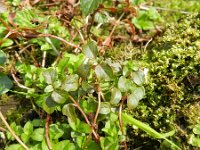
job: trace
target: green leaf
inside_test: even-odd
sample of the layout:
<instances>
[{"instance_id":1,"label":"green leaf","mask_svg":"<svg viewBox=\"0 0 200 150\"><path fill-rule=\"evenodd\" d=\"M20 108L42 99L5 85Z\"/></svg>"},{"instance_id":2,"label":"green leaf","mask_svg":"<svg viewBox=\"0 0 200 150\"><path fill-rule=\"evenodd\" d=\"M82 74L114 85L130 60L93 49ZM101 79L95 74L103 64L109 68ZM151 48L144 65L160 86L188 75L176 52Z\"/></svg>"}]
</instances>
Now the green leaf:
<instances>
[{"instance_id":1,"label":"green leaf","mask_svg":"<svg viewBox=\"0 0 200 150\"><path fill-rule=\"evenodd\" d=\"M69 118L71 118L69 119L73 122L76 122L76 118L77 118L74 106L72 105L74 104L67 104L63 106L62 111L63 115L65 115Z\"/></svg>"},{"instance_id":2,"label":"green leaf","mask_svg":"<svg viewBox=\"0 0 200 150\"><path fill-rule=\"evenodd\" d=\"M0 46L1 48L6 47L8 47L12 45L13 43L13 41L12 40L7 38L8 39L4 39L2 40L3 42Z\"/></svg>"},{"instance_id":3,"label":"green leaf","mask_svg":"<svg viewBox=\"0 0 200 150\"><path fill-rule=\"evenodd\" d=\"M145 94L145 90L143 86L141 86L133 88L133 92L132 93L137 100L142 100L140 99L144 98Z\"/></svg>"},{"instance_id":4,"label":"green leaf","mask_svg":"<svg viewBox=\"0 0 200 150\"><path fill-rule=\"evenodd\" d=\"M54 107L58 104L52 99L52 96L48 96L45 101L46 106L44 106L44 107L48 106L46 107Z\"/></svg>"},{"instance_id":5,"label":"green leaf","mask_svg":"<svg viewBox=\"0 0 200 150\"><path fill-rule=\"evenodd\" d=\"M193 133L192 135L190 135L188 142L190 144L193 146L200 147L200 138L196 137Z\"/></svg>"},{"instance_id":6,"label":"green leaf","mask_svg":"<svg viewBox=\"0 0 200 150\"><path fill-rule=\"evenodd\" d=\"M95 142L91 140L90 140L87 145L86 144L85 150L101 150L100 145Z\"/></svg>"},{"instance_id":7,"label":"green leaf","mask_svg":"<svg viewBox=\"0 0 200 150\"><path fill-rule=\"evenodd\" d=\"M123 76L122 75L119 79L118 83L118 87L121 92L128 92L129 88L130 90L131 84L130 80L127 79Z\"/></svg>"},{"instance_id":8,"label":"green leaf","mask_svg":"<svg viewBox=\"0 0 200 150\"><path fill-rule=\"evenodd\" d=\"M7 57L5 53L1 50L0 51L0 66L4 65L7 59Z\"/></svg>"},{"instance_id":9,"label":"green leaf","mask_svg":"<svg viewBox=\"0 0 200 150\"><path fill-rule=\"evenodd\" d=\"M49 93L53 91L54 89L52 85L49 85L45 87L44 91L45 93Z\"/></svg>"},{"instance_id":10,"label":"green leaf","mask_svg":"<svg viewBox=\"0 0 200 150\"><path fill-rule=\"evenodd\" d=\"M27 143L29 141L30 137L31 136L24 133L22 133L21 136L22 141L25 143Z\"/></svg>"},{"instance_id":11,"label":"green leaf","mask_svg":"<svg viewBox=\"0 0 200 150\"><path fill-rule=\"evenodd\" d=\"M122 119L125 123L136 126L137 127L144 131L151 136L155 138L165 139L163 140L165 140L178 149L180 149L180 147L179 147L173 142L169 140L164 136L169 134L164 133L166 134L161 134L156 131L148 125L138 120L127 114L123 113L122 114ZM170 133L169 135L171 135Z\"/></svg>"},{"instance_id":12,"label":"green leaf","mask_svg":"<svg viewBox=\"0 0 200 150\"><path fill-rule=\"evenodd\" d=\"M33 131L33 126L31 122L29 121L25 124L24 128L24 132L26 135L30 135Z\"/></svg>"},{"instance_id":13,"label":"green leaf","mask_svg":"<svg viewBox=\"0 0 200 150\"><path fill-rule=\"evenodd\" d=\"M87 63L89 62L83 62L78 68L78 75L84 79L87 79L89 75L90 71L90 64Z\"/></svg>"},{"instance_id":14,"label":"green leaf","mask_svg":"<svg viewBox=\"0 0 200 150\"><path fill-rule=\"evenodd\" d=\"M107 114L109 114L111 110L110 103L107 102L103 102L101 103L100 112L98 113L106 115Z\"/></svg>"},{"instance_id":15,"label":"green leaf","mask_svg":"<svg viewBox=\"0 0 200 150\"><path fill-rule=\"evenodd\" d=\"M51 95L52 99L57 103L59 104L63 104L66 100L66 98L64 98L68 95L63 96L64 94L58 91L53 91Z\"/></svg>"},{"instance_id":16,"label":"green leaf","mask_svg":"<svg viewBox=\"0 0 200 150\"><path fill-rule=\"evenodd\" d=\"M101 65L97 65L95 68L95 73L97 77L101 80L109 81L112 77L113 75L112 68L106 64L99 64Z\"/></svg>"},{"instance_id":17,"label":"green leaf","mask_svg":"<svg viewBox=\"0 0 200 150\"><path fill-rule=\"evenodd\" d=\"M79 83L78 85L78 80L79 78L77 74L72 74L74 75L70 75L66 76L65 81L63 83L61 88L66 91L68 92L72 91L76 91L78 89Z\"/></svg>"},{"instance_id":18,"label":"green leaf","mask_svg":"<svg viewBox=\"0 0 200 150\"><path fill-rule=\"evenodd\" d=\"M111 91L111 97L110 102L112 105L116 105L119 104L120 101L122 97L121 91L117 88L113 88Z\"/></svg>"},{"instance_id":19,"label":"green leaf","mask_svg":"<svg viewBox=\"0 0 200 150\"><path fill-rule=\"evenodd\" d=\"M83 15L87 16L88 15L98 8L100 6L98 5L102 3L102 0L80 0L80 8L83 14Z\"/></svg>"},{"instance_id":20,"label":"green leaf","mask_svg":"<svg viewBox=\"0 0 200 150\"><path fill-rule=\"evenodd\" d=\"M101 149L104 150L118 150L119 149L118 142L118 138L116 141L116 137L112 137L108 136L109 137L101 137L100 139Z\"/></svg>"},{"instance_id":21,"label":"green leaf","mask_svg":"<svg viewBox=\"0 0 200 150\"><path fill-rule=\"evenodd\" d=\"M24 150L22 146L19 144L13 144L9 145L9 146L4 149L6 150Z\"/></svg>"},{"instance_id":22,"label":"green leaf","mask_svg":"<svg viewBox=\"0 0 200 150\"><path fill-rule=\"evenodd\" d=\"M50 139L55 139L55 140L60 138L60 136L61 138L64 133L64 131L58 127L59 126L55 124L51 124L49 128Z\"/></svg>"},{"instance_id":23,"label":"green leaf","mask_svg":"<svg viewBox=\"0 0 200 150\"><path fill-rule=\"evenodd\" d=\"M139 102L139 98L138 100L135 96L135 94L132 94L128 96L127 99L127 105L129 109L133 109L137 107Z\"/></svg>"},{"instance_id":24,"label":"green leaf","mask_svg":"<svg viewBox=\"0 0 200 150\"><path fill-rule=\"evenodd\" d=\"M1 73L0 74L0 95L5 93L8 92L11 87L12 87L13 83L12 82L5 74Z\"/></svg>"},{"instance_id":25,"label":"green leaf","mask_svg":"<svg viewBox=\"0 0 200 150\"><path fill-rule=\"evenodd\" d=\"M95 19L94 17L95 21L95 22L99 23L103 23L103 24L107 23L109 18L108 17L106 14L104 14L97 12L95 15Z\"/></svg>"},{"instance_id":26,"label":"green leaf","mask_svg":"<svg viewBox=\"0 0 200 150\"><path fill-rule=\"evenodd\" d=\"M89 133L87 134L91 133L91 128L87 123L80 121L77 127L77 130L75 130L81 133Z\"/></svg>"},{"instance_id":27,"label":"green leaf","mask_svg":"<svg viewBox=\"0 0 200 150\"><path fill-rule=\"evenodd\" d=\"M83 46L83 54L88 58L96 58L97 56L98 51L96 42L92 41L89 41L88 43Z\"/></svg>"},{"instance_id":28,"label":"green leaf","mask_svg":"<svg viewBox=\"0 0 200 150\"><path fill-rule=\"evenodd\" d=\"M35 27L37 26L30 21L36 18L37 18L39 17L35 15L38 13L34 13L34 10L32 9L33 10L29 9L23 9L22 11L18 11L17 10L16 15L14 19L14 23L18 25L20 27L25 27L32 28L30 27Z\"/></svg>"},{"instance_id":29,"label":"green leaf","mask_svg":"<svg viewBox=\"0 0 200 150\"><path fill-rule=\"evenodd\" d=\"M72 142L71 144L69 140L64 140L62 141L61 141L57 143L55 145L54 144L52 149L55 150L76 150L76 148L74 144Z\"/></svg>"},{"instance_id":30,"label":"green leaf","mask_svg":"<svg viewBox=\"0 0 200 150\"><path fill-rule=\"evenodd\" d=\"M50 96L48 97L47 97L46 101L43 102L42 105L43 110L47 112L48 114L52 114L54 112L56 104L52 99Z\"/></svg>"},{"instance_id":31,"label":"green leaf","mask_svg":"<svg viewBox=\"0 0 200 150\"><path fill-rule=\"evenodd\" d=\"M38 128L36 129L35 129L31 135L31 137L34 141L38 141L41 142L44 138L44 128Z\"/></svg>"},{"instance_id":32,"label":"green leaf","mask_svg":"<svg viewBox=\"0 0 200 150\"><path fill-rule=\"evenodd\" d=\"M58 71L60 74L64 74L65 70L66 67L69 60L69 58L64 58L60 60L57 66L58 67Z\"/></svg>"},{"instance_id":33,"label":"green leaf","mask_svg":"<svg viewBox=\"0 0 200 150\"><path fill-rule=\"evenodd\" d=\"M200 124L199 124L195 125L195 127L193 129L193 133L196 134L200 135Z\"/></svg>"},{"instance_id":34,"label":"green leaf","mask_svg":"<svg viewBox=\"0 0 200 150\"><path fill-rule=\"evenodd\" d=\"M53 84L54 80L55 82L58 77L56 70L52 68L48 68L48 69L43 70L42 74L43 72L43 76L47 84Z\"/></svg>"},{"instance_id":35,"label":"green leaf","mask_svg":"<svg viewBox=\"0 0 200 150\"><path fill-rule=\"evenodd\" d=\"M142 70L138 70L138 71L132 73L133 79L134 82L138 85L142 85L145 81L145 76L143 71Z\"/></svg>"}]
</instances>

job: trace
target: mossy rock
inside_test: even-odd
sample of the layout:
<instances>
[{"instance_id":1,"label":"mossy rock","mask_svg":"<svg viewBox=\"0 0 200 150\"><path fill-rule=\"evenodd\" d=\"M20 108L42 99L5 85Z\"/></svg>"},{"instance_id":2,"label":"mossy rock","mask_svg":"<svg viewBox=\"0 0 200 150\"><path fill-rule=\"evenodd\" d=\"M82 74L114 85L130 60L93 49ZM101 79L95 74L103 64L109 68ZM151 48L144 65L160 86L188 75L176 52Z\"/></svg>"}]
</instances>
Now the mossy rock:
<instances>
[{"instance_id":1,"label":"mossy rock","mask_svg":"<svg viewBox=\"0 0 200 150\"><path fill-rule=\"evenodd\" d=\"M149 45L145 54L143 54L142 60L145 67L149 69L149 73L148 82L145 87L146 91L146 97L134 111L132 111L133 116L147 123L159 132L166 132L175 128L177 132L171 139L183 146L183 149L197 149L188 144L189 136L192 132L192 127L200 122L200 103L199 105L200 97L200 14L194 14L180 19L177 23L168 25L165 32L162 37L159 37ZM144 142L148 143L152 140L148 136L138 130L133 131L128 133L131 138L142 139L133 147L140 147Z\"/></svg>"}]
</instances>

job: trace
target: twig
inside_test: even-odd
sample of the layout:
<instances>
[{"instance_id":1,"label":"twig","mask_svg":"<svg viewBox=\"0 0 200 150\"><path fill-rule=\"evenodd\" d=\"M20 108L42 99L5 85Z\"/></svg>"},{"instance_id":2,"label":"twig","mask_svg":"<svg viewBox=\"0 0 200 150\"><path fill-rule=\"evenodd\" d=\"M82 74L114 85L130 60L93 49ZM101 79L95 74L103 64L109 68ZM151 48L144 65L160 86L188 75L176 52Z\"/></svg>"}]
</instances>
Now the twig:
<instances>
[{"instance_id":1,"label":"twig","mask_svg":"<svg viewBox=\"0 0 200 150\"><path fill-rule=\"evenodd\" d=\"M69 42L62 38L54 35L48 34L40 34L36 36L41 37L50 37L61 41L67 44L68 45L73 46L71 47L79 48L79 46Z\"/></svg>"},{"instance_id":2,"label":"twig","mask_svg":"<svg viewBox=\"0 0 200 150\"><path fill-rule=\"evenodd\" d=\"M70 99L79 110L83 116L85 120L90 127L92 127L90 122L89 121L86 115L82 109L79 105L70 94L69 97ZM99 135L95 132L96 131L92 128L92 132L94 136L96 141L99 141Z\"/></svg>"},{"instance_id":3,"label":"twig","mask_svg":"<svg viewBox=\"0 0 200 150\"><path fill-rule=\"evenodd\" d=\"M98 116L100 111L101 105L101 97L102 93L101 95L101 89L99 83L98 85L97 93L98 95L98 105L95 116L93 122L93 124L96 128L97 125L96 124Z\"/></svg>"},{"instance_id":4,"label":"twig","mask_svg":"<svg viewBox=\"0 0 200 150\"><path fill-rule=\"evenodd\" d=\"M127 98L127 96L124 96L123 95L122 100L120 104L118 115L119 119L119 123L120 129L122 133L122 135L126 136L125 135L123 128L123 125L121 116L122 112L122 108L124 103ZM125 145L125 150L128 150L127 143L126 145L126 141L127 140L123 141L124 147Z\"/></svg>"},{"instance_id":5,"label":"twig","mask_svg":"<svg viewBox=\"0 0 200 150\"><path fill-rule=\"evenodd\" d=\"M108 42L109 41L110 41L113 34L117 26L120 22L120 21L125 14L124 11L119 18L116 22L116 23L113 28L108 37L107 37L103 43L103 45L109 45L107 44ZM109 42L109 43L110 43L111 42Z\"/></svg>"},{"instance_id":6,"label":"twig","mask_svg":"<svg viewBox=\"0 0 200 150\"><path fill-rule=\"evenodd\" d=\"M2 127L0 127L0 131L5 132L6 132L6 129Z\"/></svg>"},{"instance_id":7,"label":"twig","mask_svg":"<svg viewBox=\"0 0 200 150\"><path fill-rule=\"evenodd\" d=\"M144 51L146 51L146 49L149 44L152 40L152 38L149 39L151 40L147 40L149 41L145 44Z\"/></svg>"},{"instance_id":8,"label":"twig","mask_svg":"<svg viewBox=\"0 0 200 150\"><path fill-rule=\"evenodd\" d=\"M46 117L45 130L45 137L47 144L47 145L49 149L50 150L52 150L52 146L50 142L49 133L49 123L51 119L51 117L48 113Z\"/></svg>"},{"instance_id":9,"label":"twig","mask_svg":"<svg viewBox=\"0 0 200 150\"><path fill-rule=\"evenodd\" d=\"M45 67L46 59L47 52L45 50L43 53L42 66L43 67Z\"/></svg>"},{"instance_id":10,"label":"twig","mask_svg":"<svg viewBox=\"0 0 200 150\"><path fill-rule=\"evenodd\" d=\"M29 90L30 89L32 88L29 88L19 83L18 80L15 75L13 69L11 69L11 74L14 80L20 88Z\"/></svg>"},{"instance_id":11,"label":"twig","mask_svg":"<svg viewBox=\"0 0 200 150\"><path fill-rule=\"evenodd\" d=\"M3 115L1 111L0 112L0 117L4 124L12 135L19 143L19 145L20 143L22 147L26 150L30 150L21 140L14 132L9 125Z\"/></svg>"}]
</instances>

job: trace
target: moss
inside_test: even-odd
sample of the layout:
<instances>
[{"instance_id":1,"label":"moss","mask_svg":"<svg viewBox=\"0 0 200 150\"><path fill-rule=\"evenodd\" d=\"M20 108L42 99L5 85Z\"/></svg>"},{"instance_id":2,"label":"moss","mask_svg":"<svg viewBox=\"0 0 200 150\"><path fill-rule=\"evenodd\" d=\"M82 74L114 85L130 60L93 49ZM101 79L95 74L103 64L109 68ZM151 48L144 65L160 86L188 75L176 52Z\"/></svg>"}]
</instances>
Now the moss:
<instances>
[{"instance_id":1,"label":"moss","mask_svg":"<svg viewBox=\"0 0 200 150\"><path fill-rule=\"evenodd\" d=\"M199 120L200 116L199 110L200 90L200 49L199 45L200 33L200 14L195 14L179 20L179 22L168 26L163 36L156 39L153 43L149 45L149 50L144 54L141 60L146 67L149 68L149 79L146 85L146 97L134 111L132 112L133 116L147 123L158 131L161 132L166 132L175 128L177 132L172 138L180 144L181 144L184 149L192 148L187 142L188 138L191 133L191 127L200 122ZM150 140L144 136L140 136L140 142L137 143L136 147ZM139 131L135 130L130 132L129 137L138 138L138 133Z\"/></svg>"}]
</instances>

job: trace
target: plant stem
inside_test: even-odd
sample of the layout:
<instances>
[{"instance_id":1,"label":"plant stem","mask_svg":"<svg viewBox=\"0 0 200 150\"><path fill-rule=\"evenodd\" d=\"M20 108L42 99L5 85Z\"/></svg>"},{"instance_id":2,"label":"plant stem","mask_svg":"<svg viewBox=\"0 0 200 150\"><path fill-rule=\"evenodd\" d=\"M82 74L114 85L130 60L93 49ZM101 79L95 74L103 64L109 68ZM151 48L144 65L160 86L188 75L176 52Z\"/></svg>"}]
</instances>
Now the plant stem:
<instances>
[{"instance_id":1,"label":"plant stem","mask_svg":"<svg viewBox=\"0 0 200 150\"><path fill-rule=\"evenodd\" d=\"M45 137L47 144L48 148L51 150L52 150L52 146L50 142L49 133L49 123L51 119L51 117L48 113L46 117L45 130Z\"/></svg>"},{"instance_id":2,"label":"plant stem","mask_svg":"<svg viewBox=\"0 0 200 150\"><path fill-rule=\"evenodd\" d=\"M118 115L119 119L119 123L120 129L122 133L122 135L126 136L125 135L123 128L122 117L121 116L122 112L122 108L124 103L127 98L127 96L123 96L122 99L121 103L120 104ZM127 150L128 148L126 142L126 140L124 141L123 142L125 148L123 149Z\"/></svg>"},{"instance_id":3,"label":"plant stem","mask_svg":"<svg viewBox=\"0 0 200 150\"><path fill-rule=\"evenodd\" d=\"M89 120L86 115L82 109L76 101L70 94L69 96L70 100L71 100L81 113L83 116L88 125L91 127L91 122L90 124ZM92 127L92 132L94 136L96 141L99 141L99 136Z\"/></svg>"},{"instance_id":4,"label":"plant stem","mask_svg":"<svg viewBox=\"0 0 200 150\"><path fill-rule=\"evenodd\" d=\"M4 124L12 135L19 143L19 145L20 143L22 147L26 150L30 150L21 140L14 132L9 125L3 115L1 111L0 112L0 117Z\"/></svg>"}]
</instances>

